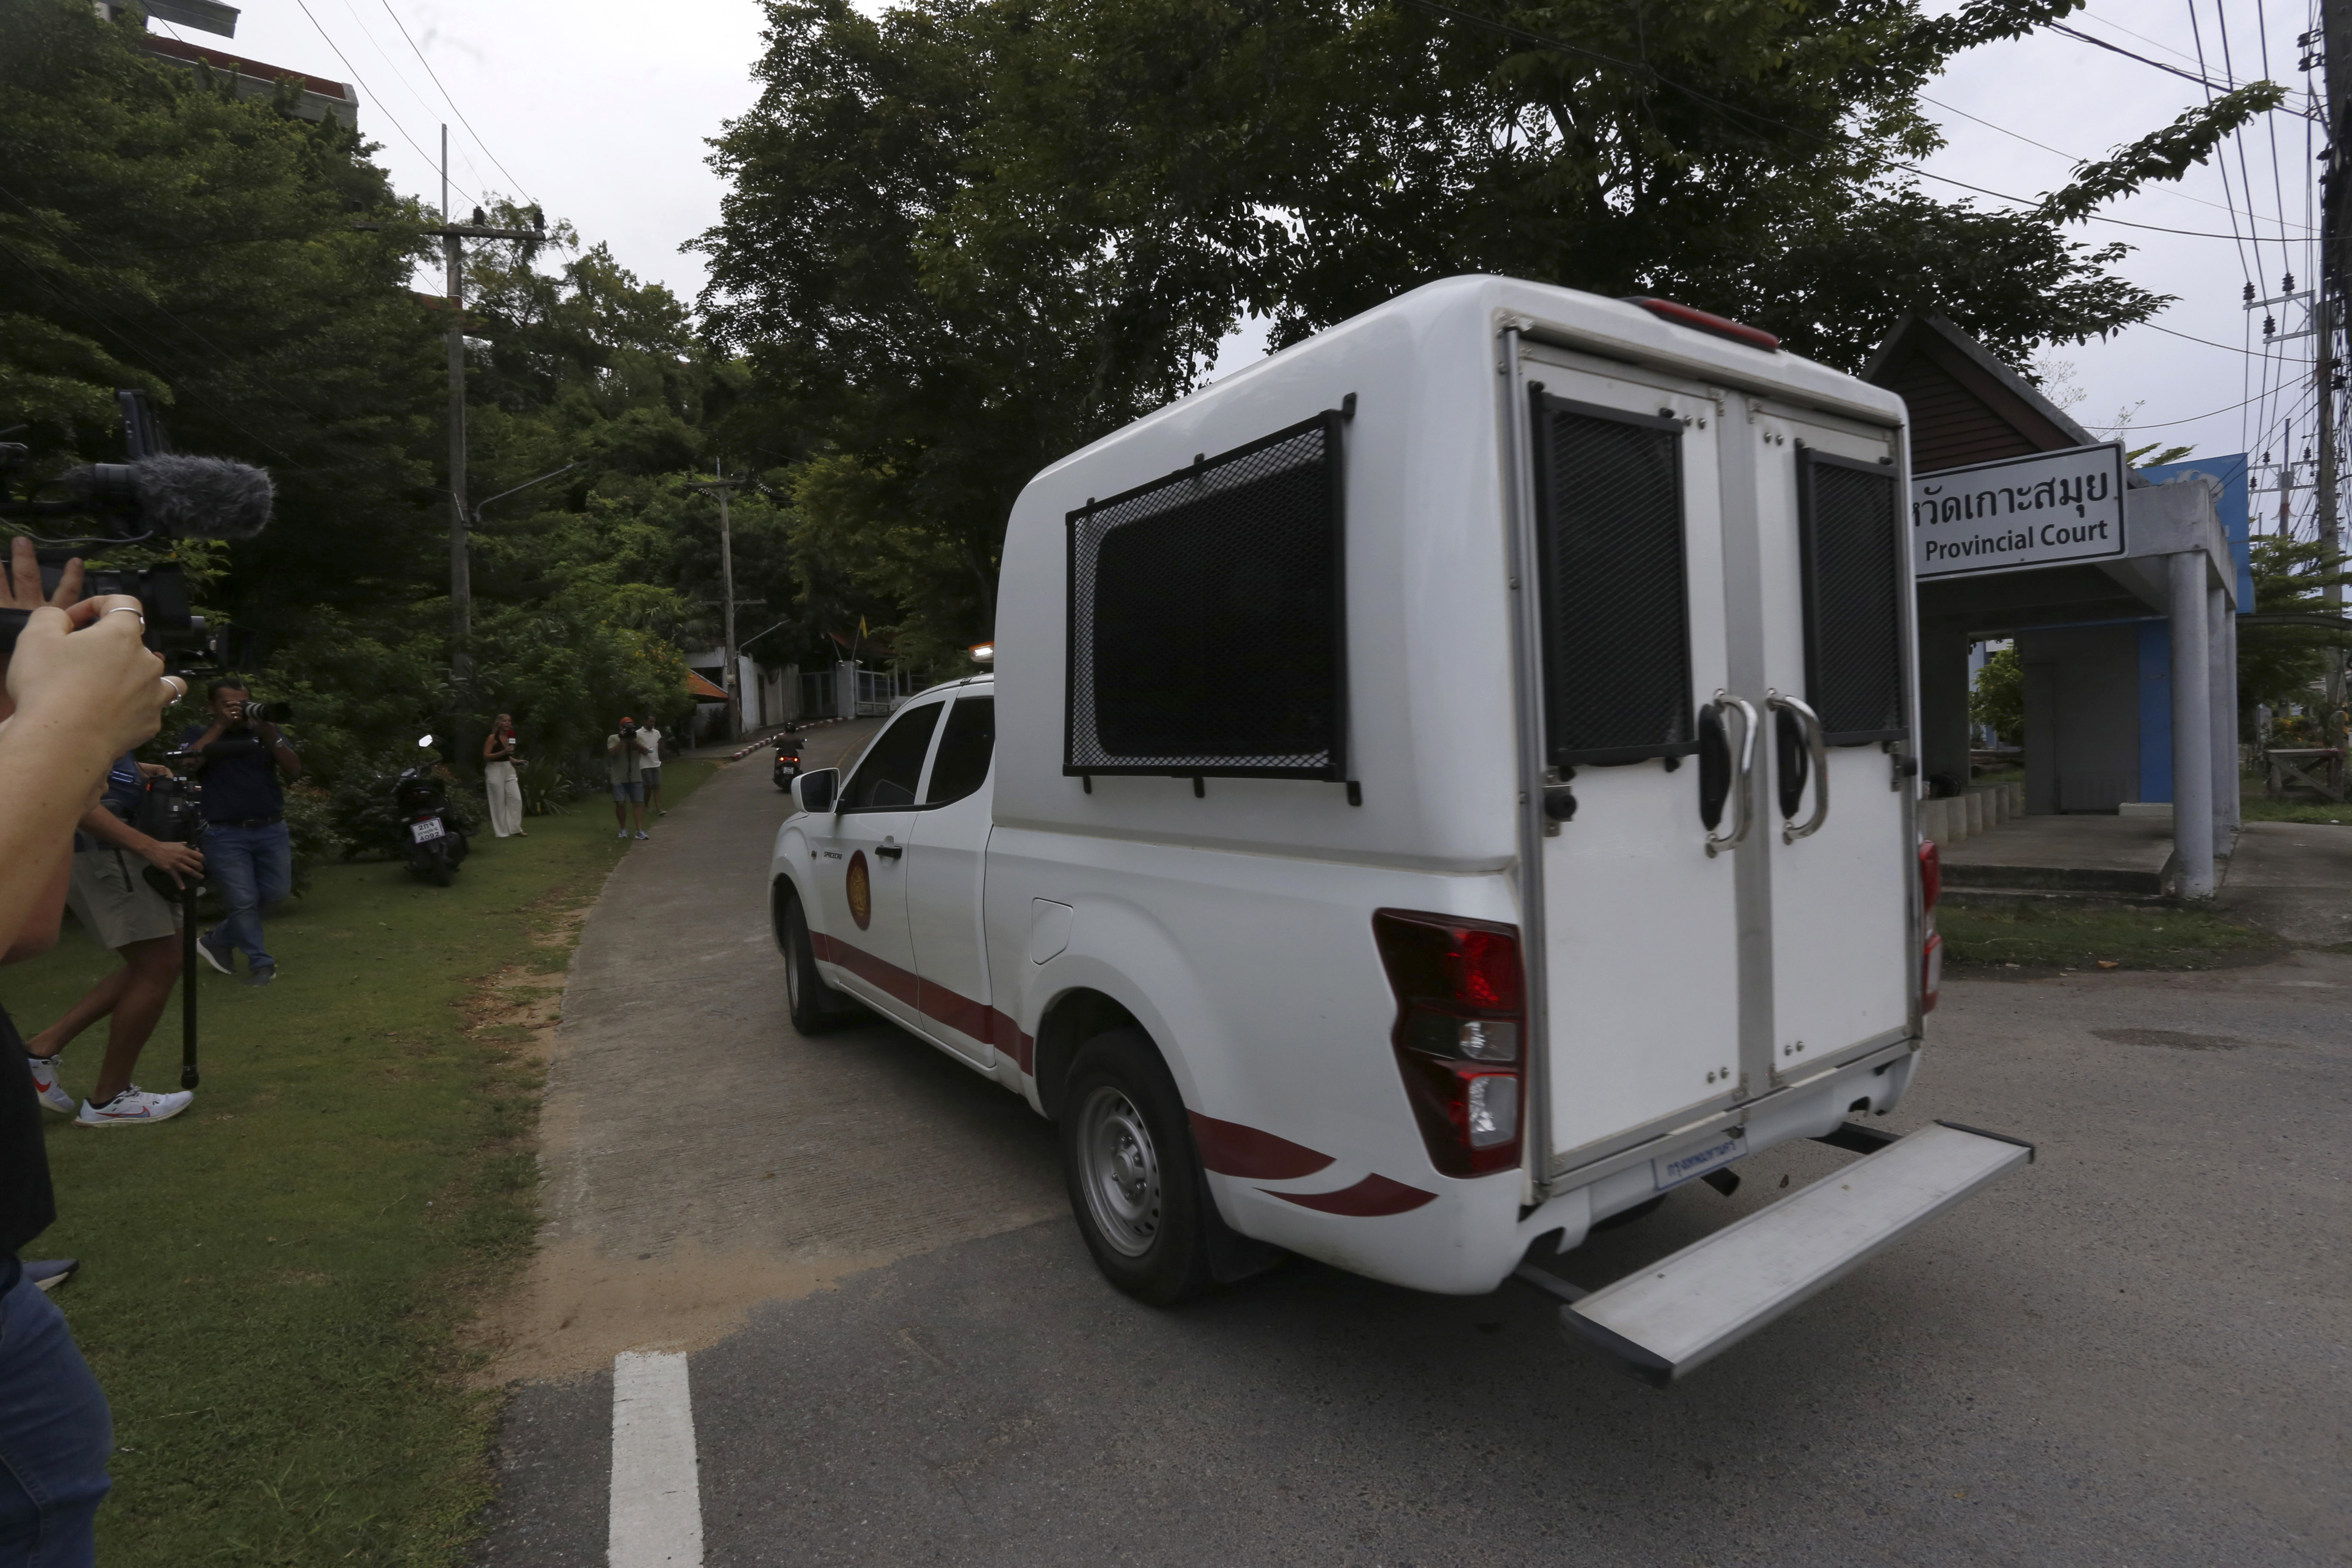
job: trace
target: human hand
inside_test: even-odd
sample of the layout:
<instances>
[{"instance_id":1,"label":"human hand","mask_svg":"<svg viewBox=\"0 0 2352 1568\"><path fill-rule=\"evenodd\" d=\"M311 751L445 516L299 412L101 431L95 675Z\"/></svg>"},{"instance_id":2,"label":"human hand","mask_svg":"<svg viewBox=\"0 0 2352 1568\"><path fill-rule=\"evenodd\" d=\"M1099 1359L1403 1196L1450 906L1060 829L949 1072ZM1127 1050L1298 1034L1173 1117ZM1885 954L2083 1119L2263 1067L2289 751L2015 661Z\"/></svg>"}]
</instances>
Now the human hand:
<instances>
[{"instance_id":1,"label":"human hand","mask_svg":"<svg viewBox=\"0 0 2352 1568\"><path fill-rule=\"evenodd\" d=\"M163 764L142 762L135 764L143 778L174 777L171 768Z\"/></svg>"},{"instance_id":2,"label":"human hand","mask_svg":"<svg viewBox=\"0 0 2352 1568\"><path fill-rule=\"evenodd\" d=\"M141 853L149 863L171 877L176 886L185 887L184 879L201 879L204 860L201 852L191 844L152 841Z\"/></svg>"},{"instance_id":3,"label":"human hand","mask_svg":"<svg viewBox=\"0 0 2352 1568\"><path fill-rule=\"evenodd\" d=\"M163 676L163 660L142 645L143 619L137 600L120 595L81 601L67 610L47 605L30 612L5 677L6 689L16 708L18 721L47 728L65 728L82 744L96 744L108 758L135 748L160 730L163 706L184 694L185 683Z\"/></svg>"},{"instance_id":4,"label":"human hand","mask_svg":"<svg viewBox=\"0 0 2352 1568\"><path fill-rule=\"evenodd\" d=\"M66 563L56 593L45 597L41 588L41 574L36 544L29 537L19 535L11 543L8 561L0 569L0 607L30 611L47 604L64 609L82 598L83 565L79 557Z\"/></svg>"}]
</instances>

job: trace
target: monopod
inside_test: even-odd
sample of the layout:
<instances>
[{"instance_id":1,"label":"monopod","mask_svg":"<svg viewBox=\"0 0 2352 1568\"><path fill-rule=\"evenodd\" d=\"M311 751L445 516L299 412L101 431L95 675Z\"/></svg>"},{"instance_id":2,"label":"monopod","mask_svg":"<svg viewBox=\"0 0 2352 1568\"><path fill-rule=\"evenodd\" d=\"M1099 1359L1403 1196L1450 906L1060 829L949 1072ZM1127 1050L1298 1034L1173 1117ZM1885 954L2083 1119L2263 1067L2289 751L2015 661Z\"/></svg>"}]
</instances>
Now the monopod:
<instances>
[{"instance_id":1,"label":"monopod","mask_svg":"<svg viewBox=\"0 0 2352 1568\"><path fill-rule=\"evenodd\" d=\"M188 879L181 888L183 971L181 989L183 996L183 1064L180 1082L184 1089L194 1089L198 1084L198 956L196 952L198 882Z\"/></svg>"}]
</instances>

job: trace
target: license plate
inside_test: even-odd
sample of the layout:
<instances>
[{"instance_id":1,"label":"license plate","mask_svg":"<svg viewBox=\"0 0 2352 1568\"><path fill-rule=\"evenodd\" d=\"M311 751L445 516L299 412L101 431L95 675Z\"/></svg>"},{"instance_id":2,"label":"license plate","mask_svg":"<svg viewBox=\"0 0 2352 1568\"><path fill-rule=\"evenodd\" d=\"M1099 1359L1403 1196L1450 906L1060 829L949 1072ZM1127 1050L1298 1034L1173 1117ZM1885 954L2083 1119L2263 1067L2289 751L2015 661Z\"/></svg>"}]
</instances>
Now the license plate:
<instances>
[{"instance_id":1,"label":"license plate","mask_svg":"<svg viewBox=\"0 0 2352 1568\"><path fill-rule=\"evenodd\" d=\"M1738 1159L1747 1153L1744 1128L1721 1135L1713 1141L1672 1156L1661 1156L1653 1161L1654 1184L1658 1191L1666 1190Z\"/></svg>"},{"instance_id":2,"label":"license plate","mask_svg":"<svg viewBox=\"0 0 2352 1568\"><path fill-rule=\"evenodd\" d=\"M427 819L410 824L410 829L414 841L420 844L442 838L446 833L445 825L439 819Z\"/></svg>"}]
</instances>

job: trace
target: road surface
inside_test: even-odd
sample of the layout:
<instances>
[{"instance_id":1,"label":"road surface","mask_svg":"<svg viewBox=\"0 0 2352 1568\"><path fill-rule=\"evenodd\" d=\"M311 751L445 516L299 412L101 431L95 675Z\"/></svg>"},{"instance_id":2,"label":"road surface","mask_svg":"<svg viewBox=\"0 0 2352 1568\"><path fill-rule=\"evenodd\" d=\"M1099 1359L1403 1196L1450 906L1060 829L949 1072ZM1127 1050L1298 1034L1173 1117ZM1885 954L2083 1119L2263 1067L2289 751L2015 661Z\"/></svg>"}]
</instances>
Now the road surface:
<instances>
[{"instance_id":1,"label":"road surface","mask_svg":"<svg viewBox=\"0 0 2352 1568\"><path fill-rule=\"evenodd\" d=\"M1485 1299L1437 1299L1301 1262L1175 1312L1139 1307L1099 1279L1066 1215L1049 1129L1013 1097L884 1025L802 1040L789 1026L761 886L782 805L759 754L708 783L614 873L575 959L546 1114L547 1247L499 1367L513 1383L481 1564L2323 1564L2352 1558L2352 1294L2344 1128L2352 1107L2352 956L2315 952L2216 974L1950 982L1899 1131L1941 1116L2033 1139L2041 1158L1663 1394L1562 1343L1551 1302L1516 1284ZM1845 1159L1811 1144L1748 1161L1737 1197L1685 1187L1652 1218L1594 1240L1563 1271L1596 1285ZM810 759L859 736L817 731Z\"/></svg>"}]
</instances>

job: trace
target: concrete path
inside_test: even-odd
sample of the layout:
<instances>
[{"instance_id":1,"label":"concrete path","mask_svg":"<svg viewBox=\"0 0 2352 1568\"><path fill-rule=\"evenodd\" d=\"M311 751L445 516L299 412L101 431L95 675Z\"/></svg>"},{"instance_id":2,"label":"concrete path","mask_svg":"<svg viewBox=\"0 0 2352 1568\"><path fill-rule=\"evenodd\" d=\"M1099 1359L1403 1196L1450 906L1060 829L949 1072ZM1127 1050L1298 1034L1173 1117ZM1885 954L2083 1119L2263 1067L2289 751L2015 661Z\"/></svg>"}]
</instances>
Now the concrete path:
<instances>
[{"instance_id":1,"label":"concrete path","mask_svg":"<svg viewBox=\"0 0 2352 1568\"><path fill-rule=\"evenodd\" d=\"M2083 815L2052 815L2020 817L1955 845L1938 847L1947 881L1954 887L2065 889L2074 891L2153 895L2161 891L2163 874L2173 852L2170 818Z\"/></svg>"},{"instance_id":2,"label":"concrete path","mask_svg":"<svg viewBox=\"0 0 2352 1568\"><path fill-rule=\"evenodd\" d=\"M2299 946L2333 947L2352 942L2352 826L2256 821L2242 826L2216 900L2221 911L2271 931Z\"/></svg>"},{"instance_id":3,"label":"concrete path","mask_svg":"<svg viewBox=\"0 0 2352 1568\"><path fill-rule=\"evenodd\" d=\"M648 1484L613 1467L645 1443L635 1359L615 1405L616 1350L688 1350L663 1417L692 1433L663 1499L698 1510L700 1551L672 1564L1328 1564L1866 1565L2339 1563L2352 1557L2352 1214L2339 1147L2352 1108L2352 956L2305 952L2254 970L1948 983L1900 1131L1942 1117L2034 1139L2040 1163L1951 1213L1664 1394L1562 1344L1552 1302L1516 1285L1484 1299L1419 1296L1300 1261L1177 1312L1138 1307L1100 1280L1063 1209L1047 1130L1011 1096L884 1026L801 1042L786 1025L758 890L777 805L763 776L738 767L710 784L616 874L579 953L550 1113L550 1250L531 1333L519 1338L485 1565L604 1564ZM1597 1285L1834 1168L1844 1157L1809 1143L1756 1158L1732 1200L1696 1185L1575 1255L1566 1271Z\"/></svg>"}]
</instances>

